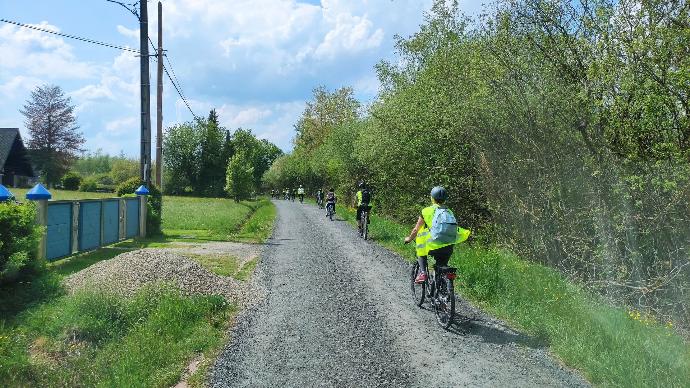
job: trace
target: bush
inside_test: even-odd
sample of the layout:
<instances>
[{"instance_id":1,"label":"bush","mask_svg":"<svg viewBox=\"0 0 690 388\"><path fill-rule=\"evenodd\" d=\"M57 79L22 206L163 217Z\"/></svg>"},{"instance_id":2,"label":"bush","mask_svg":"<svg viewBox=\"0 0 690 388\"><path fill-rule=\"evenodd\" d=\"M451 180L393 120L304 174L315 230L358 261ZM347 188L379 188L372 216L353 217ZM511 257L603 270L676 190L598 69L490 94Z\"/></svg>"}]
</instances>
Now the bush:
<instances>
[{"instance_id":1,"label":"bush","mask_svg":"<svg viewBox=\"0 0 690 388\"><path fill-rule=\"evenodd\" d=\"M73 172L68 172L62 179L62 185L65 190L79 190L82 180L82 176L77 173Z\"/></svg>"},{"instance_id":2,"label":"bush","mask_svg":"<svg viewBox=\"0 0 690 388\"><path fill-rule=\"evenodd\" d=\"M152 236L161 234L162 199L162 193L155 185L151 184L151 187L148 187L150 194L148 197L147 206L148 208L146 229L147 231L147 236ZM143 182L137 177L129 179L118 186L116 192L118 196L132 195Z\"/></svg>"},{"instance_id":3,"label":"bush","mask_svg":"<svg viewBox=\"0 0 690 388\"><path fill-rule=\"evenodd\" d=\"M80 186L79 187L79 191L86 192L95 192L97 191L99 186L97 180L95 176L90 176L83 179Z\"/></svg>"},{"instance_id":4,"label":"bush","mask_svg":"<svg viewBox=\"0 0 690 388\"><path fill-rule=\"evenodd\" d=\"M40 228L35 224L36 210L34 203L21 204L10 202L2 202L0 206L0 283L16 280L22 272L41 269L42 262L37 259L36 252L40 237Z\"/></svg>"}]
</instances>

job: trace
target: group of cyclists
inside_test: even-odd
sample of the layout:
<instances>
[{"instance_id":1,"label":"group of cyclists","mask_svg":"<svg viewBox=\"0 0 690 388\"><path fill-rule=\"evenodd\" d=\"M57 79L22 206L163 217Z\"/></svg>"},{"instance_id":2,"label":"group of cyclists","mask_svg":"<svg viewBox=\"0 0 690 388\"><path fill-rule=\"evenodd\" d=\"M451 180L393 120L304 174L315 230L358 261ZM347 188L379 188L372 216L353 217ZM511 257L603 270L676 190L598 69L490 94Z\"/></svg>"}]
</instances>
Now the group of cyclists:
<instances>
[{"instance_id":1,"label":"group of cyclists","mask_svg":"<svg viewBox=\"0 0 690 388\"><path fill-rule=\"evenodd\" d=\"M444 187L436 186L430 192L431 205L423 208L413 229L405 239L405 243L415 242L419 266L421 270L416 282L424 282L427 278L427 256L433 256L437 266L446 266L456 244L466 240L469 235L469 230L459 228L452 212L445 204L449 194ZM359 181L358 190L355 197L356 218L360 232L362 228L362 213L371 211L372 191L364 181ZM333 188L329 188L325 193L321 188L315 194L317 204L321 209L326 208L326 217L332 216L335 212L335 207L338 199ZM293 201L297 195L303 203L305 190L301 184L298 188L291 190L287 188L282 191L282 198ZM279 198L281 194L279 190L271 190L271 198ZM367 216L367 223L371 222Z\"/></svg>"},{"instance_id":2,"label":"group of cyclists","mask_svg":"<svg viewBox=\"0 0 690 388\"><path fill-rule=\"evenodd\" d=\"M279 190L271 190L270 194L272 199L276 199L283 198L284 200L295 201L295 198L299 198L300 202L304 202L305 190L301 184L299 188L293 189L285 188L282 192Z\"/></svg>"},{"instance_id":3,"label":"group of cyclists","mask_svg":"<svg viewBox=\"0 0 690 388\"><path fill-rule=\"evenodd\" d=\"M417 261L412 270L411 279L412 289L417 305L421 306L426 296L431 299L440 325L447 329L453 321L455 310L455 300L452 283L455 278L455 269L447 266L455 246L468 238L470 231L459 227L453 212L446 205L448 194L443 186L434 186L430 192L431 205L422 208L415 225L404 240L405 245L414 241ZM368 225L371 221L370 215L372 199L372 191L364 181L360 181L353 205L356 209L356 218L360 236L367 240ZM326 216L332 220L335 213L335 207L338 199L332 187L326 192L319 188L315 195L317 204L320 209L326 208ZM301 184L297 189L291 190L287 188L281 193L285 199L294 201L296 194L303 203L305 190ZM435 271L428 275L428 257L433 257ZM280 192L272 189L271 194L272 198L280 197ZM421 288L421 292L417 292L417 287Z\"/></svg>"}]
</instances>

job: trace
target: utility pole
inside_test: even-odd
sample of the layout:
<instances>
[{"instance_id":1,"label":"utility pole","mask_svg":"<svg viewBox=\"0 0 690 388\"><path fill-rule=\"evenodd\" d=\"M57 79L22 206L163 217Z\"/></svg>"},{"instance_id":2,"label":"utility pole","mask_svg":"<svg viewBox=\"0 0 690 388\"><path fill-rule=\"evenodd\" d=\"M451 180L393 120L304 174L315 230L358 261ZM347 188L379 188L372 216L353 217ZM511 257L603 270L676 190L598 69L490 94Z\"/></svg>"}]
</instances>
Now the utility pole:
<instances>
[{"instance_id":1,"label":"utility pole","mask_svg":"<svg viewBox=\"0 0 690 388\"><path fill-rule=\"evenodd\" d=\"M150 82L149 75L148 24L147 0L140 0L140 39L141 71L140 75L141 89L141 129L140 178L149 188L151 181L151 129L150 106Z\"/></svg>"},{"instance_id":2,"label":"utility pole","mask_svg":"<svg viewBox=\"0 0 690 388\"><path fill-rule=\"evenodd\" d=\"M163 88L163 58L162 31L162 4L159 0L158 5L158 45L157 56L158 60L157 73L157 128L156 151L156 184L162 191L162 170L163 166L162 153L162 140L163 134L162 130L163 110L162 106Z\"/></svg>"}]
</instances>

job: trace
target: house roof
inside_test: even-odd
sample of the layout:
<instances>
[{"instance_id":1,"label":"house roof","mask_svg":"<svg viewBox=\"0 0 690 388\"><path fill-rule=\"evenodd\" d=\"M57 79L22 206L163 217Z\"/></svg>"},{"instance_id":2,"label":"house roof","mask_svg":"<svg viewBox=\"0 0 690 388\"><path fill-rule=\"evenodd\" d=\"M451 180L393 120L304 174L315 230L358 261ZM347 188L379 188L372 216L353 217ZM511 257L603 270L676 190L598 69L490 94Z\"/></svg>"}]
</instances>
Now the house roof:
<instances>
[{"instance_id":1,"label":"house roof","mask_svg":"<svg viewBox=\"0 0 690 388\"><path fill-rule=\"evenodd\" d=\"M13 173L17 175L34 176L33 170L27 150L24 145L18 128L0 128L0 172L6 169L12 169Z\"/></svg>"}]
</instances>

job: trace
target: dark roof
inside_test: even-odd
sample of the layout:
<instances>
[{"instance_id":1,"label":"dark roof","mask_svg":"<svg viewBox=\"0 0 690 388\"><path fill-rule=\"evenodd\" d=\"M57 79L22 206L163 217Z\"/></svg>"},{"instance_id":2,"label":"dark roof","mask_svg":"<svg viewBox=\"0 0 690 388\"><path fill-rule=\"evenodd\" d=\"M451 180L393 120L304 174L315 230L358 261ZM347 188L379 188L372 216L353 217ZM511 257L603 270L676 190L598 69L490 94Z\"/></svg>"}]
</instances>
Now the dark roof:
<instances>
[{"instance_id":1,"label":"dark roof","mask_svg":"<svg viewBox=\"0 0 690 388\"><path fill-rule=\"evenodd\" d=\"M14 174L26 176L34 176L33 170L27 150L24 145L18 128L0 128L0 172L6 169L12 169Z\"/></svg>"}]
</instances>

